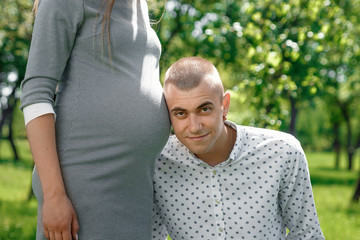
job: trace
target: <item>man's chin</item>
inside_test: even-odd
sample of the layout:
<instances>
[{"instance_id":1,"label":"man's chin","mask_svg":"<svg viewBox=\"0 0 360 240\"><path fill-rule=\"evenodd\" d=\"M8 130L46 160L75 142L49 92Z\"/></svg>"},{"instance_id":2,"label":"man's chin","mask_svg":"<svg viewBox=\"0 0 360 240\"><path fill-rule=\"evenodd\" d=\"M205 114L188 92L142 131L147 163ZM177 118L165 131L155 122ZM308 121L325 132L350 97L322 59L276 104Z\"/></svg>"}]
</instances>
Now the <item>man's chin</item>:
<instances>
[{"instance_id":1,"label":"man's chin","mask_svg":"<svg viewBox=\"0 0 360 240\"><path fill-rule=\"evenodd\" d=\"M191 139L188 139L184 138L186 139L181 139L181 142L188 148L190 152L196 155L201 154L207 153L209 147L207 142L205 141L198 142L194 141L191 141Z\"/></svg>"},{"instance_id":2,"label":"man's chin","mask_svg":"<svg viewBox=\"0 0 360 240\"><path fill-rule=\"evenodd\" d=\"M193 147L188 147L187 145L187 147L190 151L192 153L197 156L200 155L205 154L207 152L206 149L199 148Z\"/></svg>"}]
</instances>

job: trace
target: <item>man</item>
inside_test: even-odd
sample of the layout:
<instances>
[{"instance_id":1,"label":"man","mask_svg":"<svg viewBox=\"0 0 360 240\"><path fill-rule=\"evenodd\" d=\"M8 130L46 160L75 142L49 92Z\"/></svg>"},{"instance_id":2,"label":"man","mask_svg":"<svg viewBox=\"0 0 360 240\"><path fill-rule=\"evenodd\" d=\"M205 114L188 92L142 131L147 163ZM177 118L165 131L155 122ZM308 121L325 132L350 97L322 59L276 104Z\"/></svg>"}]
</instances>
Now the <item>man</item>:
<instances>
[{"instance_id":1,"label":"man","mask_svg":"<svg viewBox=\"0 0 360 240\"><path fill-rule=\"evenodd\" d=\"M230 103L230 93L225 93L217 70L211 63L201 58L190 57L181 59L172 65L166 73L164 85L164 92L175 136L171 136L156 163L154 181L155 194L153 239L165 239L168 233L173 240L184 239L306 239L324 239L319 223L314 203L306 158L299 142L291 135L277 131L236 125L226 119Z\"/></svg>"}]
</instances>

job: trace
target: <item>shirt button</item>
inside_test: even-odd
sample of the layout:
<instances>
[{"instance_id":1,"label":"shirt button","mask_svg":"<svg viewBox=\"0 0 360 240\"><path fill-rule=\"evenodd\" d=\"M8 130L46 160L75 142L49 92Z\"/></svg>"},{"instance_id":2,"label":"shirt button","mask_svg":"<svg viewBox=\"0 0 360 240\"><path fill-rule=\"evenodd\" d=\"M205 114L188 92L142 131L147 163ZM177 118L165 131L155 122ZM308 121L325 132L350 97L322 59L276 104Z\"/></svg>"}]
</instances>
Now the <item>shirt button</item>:
<instances>
[{"instance_id":1,"label":"shirt button","mask_svg":"<svg viewBox=\"0 0 360 240\"><path fill-rule=\"evenodd\" d=\"M213 170L213 175L216 175L216 170Z\"/></svg>"},{"instance_id":2,"label":"shirt button","mask_svg":"<svg viewBox=\"0 0 360 240\"><path fill-rule=\"evenodd\" d=\"M224 229L221 227L219 229L220 232L223 232Z\"/></svg>"},{"instance_id":3,"label":"shirt button","mask_svg":"<svg viewBox=\"0 0 360 240\"><path fill-rule=\"evenodd\" d=\"M217 203L215 204L220 204L220 201L218 200L214 201Z\"/></svg>"}]
</instances>

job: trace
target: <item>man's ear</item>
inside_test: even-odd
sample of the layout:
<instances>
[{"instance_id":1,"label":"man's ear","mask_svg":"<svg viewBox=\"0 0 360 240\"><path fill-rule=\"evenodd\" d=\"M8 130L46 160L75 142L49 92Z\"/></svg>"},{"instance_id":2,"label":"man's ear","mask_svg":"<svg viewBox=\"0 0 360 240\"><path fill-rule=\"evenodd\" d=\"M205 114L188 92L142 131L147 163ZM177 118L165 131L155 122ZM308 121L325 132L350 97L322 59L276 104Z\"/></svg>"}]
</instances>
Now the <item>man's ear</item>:
<instances>
[{"instance_id":1,"label":"man's ear","mask_svg":"<svg viewBox=\"0 0 360 240\"><path fill-rule=\"evenodd\" d=\"M226 117L229 111L230 103L230 94L229 92L225 92L223 96L223 100L222 104L223 110L223 118L226 119Z\"/></svg>"}]
</instances>

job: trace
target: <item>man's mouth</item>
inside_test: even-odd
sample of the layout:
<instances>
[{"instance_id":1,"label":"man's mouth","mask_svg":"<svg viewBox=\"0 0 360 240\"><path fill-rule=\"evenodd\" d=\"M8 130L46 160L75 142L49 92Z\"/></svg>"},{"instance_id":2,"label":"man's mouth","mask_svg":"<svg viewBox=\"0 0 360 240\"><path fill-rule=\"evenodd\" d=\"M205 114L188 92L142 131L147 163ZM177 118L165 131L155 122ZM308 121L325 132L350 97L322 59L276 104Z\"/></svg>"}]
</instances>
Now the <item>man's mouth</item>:
<instances>
[{"instance_id":1,"label":"man's mouth","mask_svg":"<svg viewBox=\"0 0 360 240\"><path fill-rule=\"evenodd\" d=\"M199 142L205 139L209 134L210 133L208 133L204 134L195 136L188 136L186 137L192 141L197 142Z\"/></svg>"}]
</instances>

